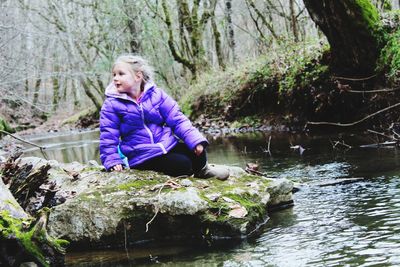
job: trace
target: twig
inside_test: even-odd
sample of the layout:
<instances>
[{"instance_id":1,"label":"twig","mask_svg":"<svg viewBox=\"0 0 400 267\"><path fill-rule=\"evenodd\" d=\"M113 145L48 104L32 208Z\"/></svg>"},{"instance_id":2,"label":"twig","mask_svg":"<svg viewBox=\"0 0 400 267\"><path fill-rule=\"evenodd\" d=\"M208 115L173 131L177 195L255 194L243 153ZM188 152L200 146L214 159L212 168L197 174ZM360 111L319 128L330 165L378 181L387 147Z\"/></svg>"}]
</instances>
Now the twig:
<instances>
[{"instance_id":1,"label":"twig","mask_svg":"<svg viewBox=\"0 0 400 267\"><path fill-rule=\"evenodd\" d=\"M400 106L400 102L396 104L385 108L378 111L372 114L370 114L363 118L357 121L350 123L343 123L325 122L307 122L305 127L307 127L307 125L329 125L343 127L347 127L356 125L376 115L386 111L394 108Z\"/></svg>"},{"instance_id":2,"label":"twig","mask_svg":"<svg viewBox=\"0 0 400 267\"><path fill-rule=\"evenodd\" d=\"M372 78L376 77L376 74L363 78L354 78L344 77L336 76L332 76L332 78L343 80L356 81L363 81L368 80Z\"/></svg>"},{"instance_id":3,"label":"twig","mask_svg":"<svg viewBox=\"0 0 400 267\"><path fill-rule=\"evenodd\" d=\"M263 149L262 147L262 152L264 153L268 153L270 157L271 156L272 156L270 149L271 137L270 135L269 138L267 146L267 149Z\"/></svg>"},{"instance_id":4,"label":"twig","mask_svg":"<svg viewBox=\"0 0 400 267\"><path fill-rule=\"evenodd\" d=\"M127 240L126 227L127 229L126 221L124 221L124 244L126 255L128 260L130 260L129 252L127 246Z\"/></svg>"},{"instance_id":5,"label":"twig","mask_svg":"<svg viewBox=\"0 0 400 267\"><path fill-rule=\"evenodd\" d=\"M332 144L334 149L335 147L336 149L337 145L341 145L349 149L350 149L353 147L347 144L343 141L334 141L332 143L334 144Z\"/></svg>"},{"instance_id":6,"label":"twig","mask_svg":"<svg viewBox=\"0 0 400 267\"><path fill-rule=\"evenodd\" d=\"M245 169L245 171L251 174L255 174L260 176L264 176L266 175L262 172L248 168L247 166Z\"/></svg>"},{"instance_id":7,"label":"twig","mask_svg":"<svg viewBox=\"0 0 400 267\"><path fill-rule=\"evenodd\" d=\"M399 135L396 131L392 130L392 131L394 134L395 135L400 138L400 133ZM395 138L394 138L394 139L398 140Z\"/></svg>"},{"instance_id":8,"label":"twig","mask_svg":"<svg viewBox=\"0 0 400 267\"><path fill-rule=\"evenodd\" d=\"M382 133L372 130L368 129L367 132L368 132L379 135L383 136L392 140L397 140L397 139L391 136L386 135Z\"/></svg>"},{"instance_id":9,"label":"twig","mask_svg":"<svg viewBox=\"0 0 400 267\"><path fill-rule=\"evenodd\" d=\"M155 205L155 213L151 219L146 223L146 231L145 231L147 234L149 227L150 223L151 224L158 214L159 210L159 206L157 205ZM158 200L158 204L160 200L160 195L162 190L166 184L165 182L160 188L157 194Z\"/></svg>"}]
</instances>

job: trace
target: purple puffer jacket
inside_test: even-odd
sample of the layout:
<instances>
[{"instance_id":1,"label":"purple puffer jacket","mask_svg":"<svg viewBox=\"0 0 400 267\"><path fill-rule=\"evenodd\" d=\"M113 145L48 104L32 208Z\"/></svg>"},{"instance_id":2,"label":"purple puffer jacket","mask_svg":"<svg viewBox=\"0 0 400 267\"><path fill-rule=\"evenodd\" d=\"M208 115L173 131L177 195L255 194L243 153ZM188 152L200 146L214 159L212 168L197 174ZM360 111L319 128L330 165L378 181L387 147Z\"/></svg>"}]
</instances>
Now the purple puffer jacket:
<instances>
[{"instance_id":1,"label":"purple puffer jacket","mask_svg":"<svg viewBox=\"0 0 400 267\"><path fill-rule=\"evenodd\" d=\"M188 119L180 110L177 103L161 89L150 83L146 83L145 88L139 103L126 94L117 92L115 87L112 83L106 89L106 99L102 107L100 114L100 157L103 164L107 170L116 165L123 163L118 153L118 145L120 145L121 152L127 157L131 168L151 158L165 154L173 148L177 143L179 138L183 140L188 147L192 150L200 143L207 145L207 141L197 129L193 127L191 123Z\"/></svg>"}]
</instances>

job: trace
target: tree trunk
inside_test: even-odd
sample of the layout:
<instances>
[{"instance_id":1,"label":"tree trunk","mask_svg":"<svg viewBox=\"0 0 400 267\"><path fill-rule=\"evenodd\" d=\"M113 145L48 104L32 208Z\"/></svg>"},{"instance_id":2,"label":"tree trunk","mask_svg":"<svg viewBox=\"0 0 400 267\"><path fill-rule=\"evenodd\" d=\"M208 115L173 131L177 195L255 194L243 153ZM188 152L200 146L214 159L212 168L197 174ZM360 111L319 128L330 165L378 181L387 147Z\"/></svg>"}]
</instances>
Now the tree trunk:
<instances>
[{"instance_id":1,"label":"tree trunk","mask_svg":"<svg viewBox=\"0 0 400 267\"><path fill-rule=\"evenodd\" d=\"M295 13L294 0L290 0L289 4L290 8L290 11L291 27L294 38L294 41L297 42L299 41L298 27L297 24L297 17Z\"/></svg>"},{"instance_id":2,"label":"tree trunk","mask_svg":"<svg viewBox=\"0 0 400 267\"><path fill-rule=\"evenodd\" d=\"M225 4L226 8L226 15L228 34L228 44L230 48L232 55L232 59L234 64L236 61L236 47L234 30L232 18L232 1L230 0L226 0Z\"/></svg>"},{"instance_id":3,"label":"tree trunk","mask_svg":"<svg viewBox=\"0 0 400 267\"><path fill-rule=\"evenodd\" d=\"M374 73L379 52L380 45L379 40L381 34L378 28L380 21L378 11L369 0L344 0L340 1L334 0L304 0L305 5L312 19L320 28L327 38L331 48L333 71L341 75L356 76L368 76Z\"/></svg>"},{"instance_id":4,"label":"tree trunk","mask_svg":"<svg viewBox=\"0 0 400 267\"><path fill-rule=\"evenodd\" d=\"M39 97L39 93L40 87L42 80L39 78L38 78L35 83L33 98L32 103L32 108L34 108L38 102Z\"/></svg>"},{"instance_id":5,"label":"tree trunk","mask_svg":"<svg viewBox=\"0 0 400 267\"><path fill-rule=\"evenodd\" d=\"M58 76L54 76L53 78L52 76L53 90L53 105L52 110L55 112L58 108L59 103L60 99L60 87L59 78Z\"/></svg>"}]
</instances>

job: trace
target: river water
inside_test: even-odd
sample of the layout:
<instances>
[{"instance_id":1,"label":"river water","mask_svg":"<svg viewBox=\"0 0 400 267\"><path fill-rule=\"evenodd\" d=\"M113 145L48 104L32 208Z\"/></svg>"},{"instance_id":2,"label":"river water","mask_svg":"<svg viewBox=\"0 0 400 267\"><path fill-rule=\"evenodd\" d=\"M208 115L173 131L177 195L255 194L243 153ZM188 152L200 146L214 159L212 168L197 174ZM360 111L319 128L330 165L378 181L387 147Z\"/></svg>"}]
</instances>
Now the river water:
<instances>
[{"instance_id":1,"label":"river water","mask_svg":"<svg viewBox=\"0 0 400 267\"><path fill-rule=\"evenodd\" d=\"M257 162L268 177L285 177L298 183L299 191L294 194L295 205L291 208L270 214L270 219L259 236L237 243L228 242L217 246L208 247L189 244L170 244L145 245L128 250L106 250L90 252L73 252L67 254L66 261L68 266L223 266L391 266L400 265L400 152L395 148L360 148L359 145L377 142L375 138L349 134L343 135L333 134L329 136L270 133L251 133L209 138L211 144L208 150L210 162L244 167L248 162ZM28 140L48 147L45 151L47 157L62 162L78 161L85 163L92 159L98 160L98 131L47 134L42 136L32 136ZM318 183L349 177L361 177L365 179L354 183L325 186L321 187ZM43 156L41 152L34 147L26 151L25 155ZM303 153L291 148L298 145L305 149ZM266 153L270 136L270 154ZM353 148L335 143L341 141Z\"/></svg>"}]
</instances>

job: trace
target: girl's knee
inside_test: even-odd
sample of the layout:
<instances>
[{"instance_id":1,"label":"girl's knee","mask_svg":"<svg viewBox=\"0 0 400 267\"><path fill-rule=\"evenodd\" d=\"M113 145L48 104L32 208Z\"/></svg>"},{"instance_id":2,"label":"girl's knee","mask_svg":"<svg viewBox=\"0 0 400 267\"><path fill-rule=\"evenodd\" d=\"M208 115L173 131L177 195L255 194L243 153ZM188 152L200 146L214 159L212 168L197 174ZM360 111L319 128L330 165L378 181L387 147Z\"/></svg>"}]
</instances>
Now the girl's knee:
<instances>
[{"instance_id":1,"label":"girl's knee","mask_svg":"<svg viewBox=\"0 0 400 267\"><path fill-rule=\"evenodd\" d=\"M176 162L176 164L171 165L171 174L169 175L174 176L191 175L193 174L193 170L192 163L190 159L185 157Z\"/></svg>"},{"instance_id":2,"label":"girl's knee","mask_svg":"<svg viewBox=\"0 0 400 267\"><path fill-rule=\"evenodd\" d=\"M176 174L175 176L187 175L191 175L193 174L193 170L191 161L189 159L188 161L182 162L176 166Z\"/></svg>"}]
</instances>

